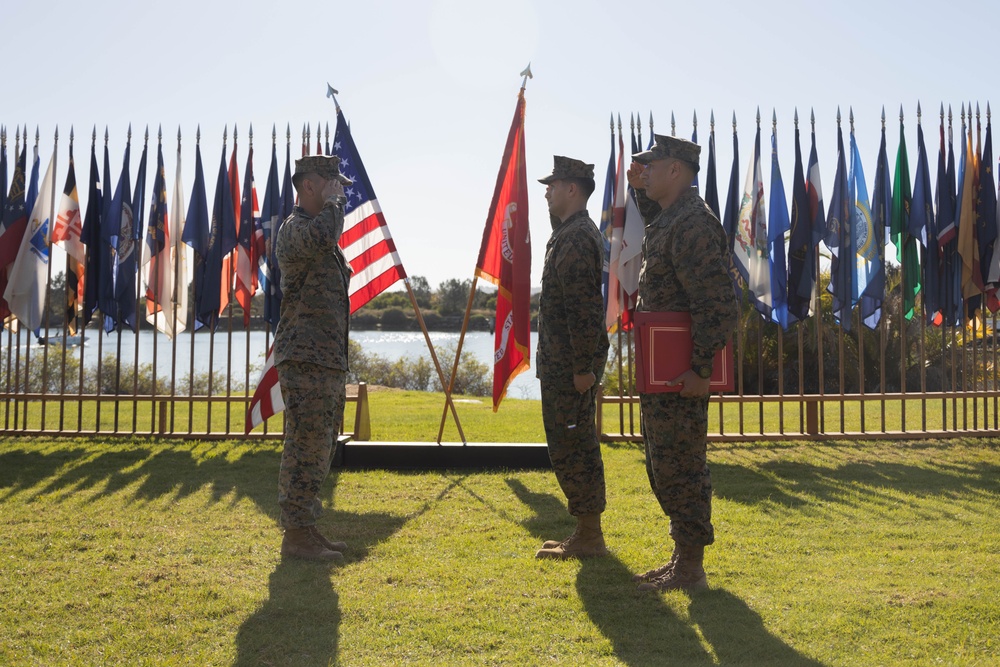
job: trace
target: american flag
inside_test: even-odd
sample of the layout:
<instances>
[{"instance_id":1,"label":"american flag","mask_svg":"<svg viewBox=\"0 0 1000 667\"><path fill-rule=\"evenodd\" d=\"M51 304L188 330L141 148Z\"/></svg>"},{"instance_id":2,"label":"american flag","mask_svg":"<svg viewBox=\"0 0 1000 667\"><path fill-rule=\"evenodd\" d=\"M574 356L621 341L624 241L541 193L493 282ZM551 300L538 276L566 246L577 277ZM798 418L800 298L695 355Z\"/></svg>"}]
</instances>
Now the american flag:
<instances>
[{"instance_id":1,"label":"american flag","mask_svg":"<svg viewBox=\"0 0 1000 667\"><path fill-rule=\"evenodd\" d=\"M353 271L349 289L351 314L355 312L376 296L406 276L384 217L343 115L338 108L338 120L332 148L334 154L340 158L340 171L354 182L345 188L346 199L344 229L339 243ZM259 385L252 398L247 414L245 432L249 432L268 418L284 409L272 352L269 351Z\"/></svg>"},{"instance_id":2,"label":"american flag","mask_svg":"<svg viewBox=\"0 0 1000 667\"><path fill-rule=\"evenodd\" d=\"M353 181L353 185L344 187L346 197L344 231L340 240L340 245L353 269L349 290L352 314L377 295L406 276L379 204L350 132L349 127L342 113L339 112L332 150L340 159L340 171Z\"/></svg>"}]
</instances>

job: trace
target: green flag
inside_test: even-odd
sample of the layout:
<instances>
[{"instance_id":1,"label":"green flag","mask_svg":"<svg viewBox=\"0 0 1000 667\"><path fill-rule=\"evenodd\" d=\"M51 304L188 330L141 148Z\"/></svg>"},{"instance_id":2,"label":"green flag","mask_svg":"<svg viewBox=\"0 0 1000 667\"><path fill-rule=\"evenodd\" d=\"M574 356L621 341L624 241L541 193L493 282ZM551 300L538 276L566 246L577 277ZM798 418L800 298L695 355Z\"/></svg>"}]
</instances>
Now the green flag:
<instances>
[{"instance_id":1,"label":"green flag","mask_svg":"<svg viewBox=\"0 0 1000 667\"><path fill-rule=\"evenodd\" d=\"M903 124L901 114L900 127L900 138L895 170L890 233L896 249L896 257L902 266L903 274L901 285L904 315L907 320L912 319L915 311L916 296L921 287L920 261L916 238L909 233L909 219L912 195Z\"/></svg>"}]
</instances>

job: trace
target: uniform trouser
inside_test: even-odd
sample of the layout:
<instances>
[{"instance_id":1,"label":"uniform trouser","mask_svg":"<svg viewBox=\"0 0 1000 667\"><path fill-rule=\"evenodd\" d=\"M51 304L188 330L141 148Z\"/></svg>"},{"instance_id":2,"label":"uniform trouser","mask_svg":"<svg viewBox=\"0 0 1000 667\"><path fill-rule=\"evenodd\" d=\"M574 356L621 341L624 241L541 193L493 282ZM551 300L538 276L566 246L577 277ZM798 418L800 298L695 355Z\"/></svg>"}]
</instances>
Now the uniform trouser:
<instances>
[{"instance_id":1,"label":"uniform trouser","mask_svg":"<svg viewBox=\"0 0 1000 667\"><path fill-rule=\"evenodd\" d=\"M595 419L597 383L587 392L581 394L571 386L554 385L542 379L541 390L543 422L551 464L561 488L567 498L569 513L573 516L600 514L605 510L606 498L604 471Z\"/></svg>"},{"instance_id":2,"label":"uniform trouser","mask_svg":"<svg viewBox=\"0 0 1000 667\"><path fill-rule=\"evenodd\" d=\"M662 509L670 519L670 535L678 545L699 546L712 544L714 540L714 529L711 522L712 485L707 460L707 427L709 398L682 398L677 392L640 395L647 472L653 492Z\"/></svg>"},{"instance_id":3,"label":"uniform trouser","mask_svg":"<svg viewBox=\"0 0 1000 667\"><path fill-rule=\"evenodd\" d=\"M323 509L318 494L329 469L334 446L342 423L346 398L345 372L303 362L285 361L277 366L282 396L285 404L284 445L279 474L278 502L281 509L280 522L283 529L313 526Z\"/></svg>"}]
</instances>

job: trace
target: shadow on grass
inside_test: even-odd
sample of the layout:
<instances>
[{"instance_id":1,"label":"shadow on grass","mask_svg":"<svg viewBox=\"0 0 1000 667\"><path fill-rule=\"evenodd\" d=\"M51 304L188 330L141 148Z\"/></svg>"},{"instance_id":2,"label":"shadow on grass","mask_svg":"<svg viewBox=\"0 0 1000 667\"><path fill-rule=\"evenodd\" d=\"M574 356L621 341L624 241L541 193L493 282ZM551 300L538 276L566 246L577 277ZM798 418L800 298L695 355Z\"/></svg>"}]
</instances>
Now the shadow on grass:
<instances>
[{"instance_id":1,"label":"shadow on grass","mask_svg":"<svg viewBox=\"0 0 1000 667\"><path fill-rule=\"evenodd\" d=\"M263 514L277 521L277 476L281 453L272 446L248 449L237 458L204 455L203 450L196 454L188 444L144 445L98 453L80 448L45 452L14 450L0 454L0 503L17 492L27 492L29 500L50 494L93 493L92 503L132 487L131 498L138 502L149 502L164 498L179 501L208 487L212 503L224 502L231 506L243 499L250 499ZM317 523L330 537L351 543L348 560L364 559L372 547L398 530L405 521L404 517L381 513L354 514L336 511L334 502L340 472L336 470L329 475L320 494L327 509Z\"/></svg>"},{"instance_id":2,"label":"shadow on grass","mask_svg":"<svg viewBox=\"0 0 1000 667\"><path fill-rule=\"evenodd\" d=\"M16 449L17 445L13 439L2 439L0 446L10 449L0 454L0 501L21 490L32 489L57 473L61 468L93 455L92 451L79 448L70 448L47 452L29 451ZM148 452L133 460L136 461Z\"/></svg>"},{"instance_id":3,"label":"shadow on grass","mask_svg":"<svg viewBox=\"0 0 1000 667\"><path fill-rule=\"evenodd\" d=\"M885 503L880 490L889 489L921 497L932 495L952 497L972 493L1000 494L1000 466L987 464L965 465L937 463L922 465L874 462L850 462L834 467L791 461L771 461L757 467L714 462L710 464L716 497L749 505L765 503L793 508L817 502L829 502L855 506L864 503Z\"/></svg>"},{"instance_id":4,"label":"shadow on grass","mask_svg":"<svg viewBox=\"0 0 1000 667\"><path fill-rule=\"evenodd\" d=\"M696 628L667 605L662 594L639 593L631 581L632 572L616 557L582 559L577 579L577 591L591 621L613 644L615 657L630 666L639 667L732 664L775 664L807 667L821 664L803 656L767 631L760 617L742 601L726 591L707 591L693 597L688 611L712 650L707 650ZM552 537L553 517L567 516L563 503L552 494L532 492L517 479L506 479L507 484L521 501L536 513L521 524L540 540Z\"/></svg>"},{"instance_id":5,"label":"shadow on grass","mask_svg":"<svg viewBox=\"0 0 1000 667\"><path fill-rule=\"evenodd\" d=\"M278 665L325 666L337 662L341 615L338 595L331 582L331 571L334 566L327 564L288 560L279 562L269 579L269 598L241 626L236 636L237 654L234 666Z\"/></svg>"},{"instance_id":6,"label":"shadow on grass","mask_svg":"<svg viewBox=\"0 0 1000 667\"><path fill-rule=\"evenodd\" d=\"M713 589L693 595L688 611L693 622L697 624L705 640L711 645L719 664L778 665L793 667L819 667L824 664L801 654L767 631L760 616L743 601L725 589Z\"/></svg>"}]
</instances>

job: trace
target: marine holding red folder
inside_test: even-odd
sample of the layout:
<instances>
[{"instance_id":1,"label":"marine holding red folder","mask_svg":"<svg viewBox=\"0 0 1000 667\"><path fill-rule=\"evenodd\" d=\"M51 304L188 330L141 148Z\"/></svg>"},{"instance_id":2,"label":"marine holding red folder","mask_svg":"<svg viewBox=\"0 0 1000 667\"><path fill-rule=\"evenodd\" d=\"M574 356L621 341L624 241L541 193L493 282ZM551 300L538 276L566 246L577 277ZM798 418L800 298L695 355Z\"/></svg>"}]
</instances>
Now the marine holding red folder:
<instances>
[{"instance_id":1,"label":"marine holding red folder","mask_svg":"<svg viewBox=\"0 0 1000 667\"><path fill-rule=\"evenodd\" d=\"M707 589L707 579L703 565L704 547L715 542L711 518L712 483L707 463L707 429L710 380L717 366L716 355L725 348L735 328L738 312L728 268L729 245L721 223L691 185L699 168L700 146L683 139L657 135L652 149L634 155L628 175L646 226L637 305L637 322L647 320L646 334L650 333L649 321L681 320L690 325L690 348L679 355L665 355L676 364L677 375L667 378L657 377L655 368L648 369L653 380L661 381L661 387L645 386L640 392L647 469L653 493L669 519L674 551L666 564L634 577L640 590ZM652 337L646 335L646 343L658 344L654 328ZM670 385L679 392L663 392ZM647 357L659 356L647 348Z\"/></svg>"}]
</instances>

